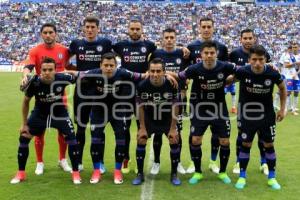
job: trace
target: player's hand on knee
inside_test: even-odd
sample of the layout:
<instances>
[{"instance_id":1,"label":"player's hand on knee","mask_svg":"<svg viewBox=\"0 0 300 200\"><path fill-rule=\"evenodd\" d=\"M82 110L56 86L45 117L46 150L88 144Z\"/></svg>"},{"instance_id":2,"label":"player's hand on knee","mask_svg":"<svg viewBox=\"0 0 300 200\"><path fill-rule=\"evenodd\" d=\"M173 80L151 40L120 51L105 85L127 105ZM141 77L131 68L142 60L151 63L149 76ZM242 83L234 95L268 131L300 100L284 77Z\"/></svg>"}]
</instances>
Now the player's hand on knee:
<instances>
[{"instance_id":1,"label":"player's hand on knee","mask_svg":"<svg viewBox=\"0 0 300 200\"><path fill-rule=\"evenodd\" d=\"M20 135L21 135L27 138L32 138L32 135L30 134L28 125L22 125L20 129Z\"/></svg>"},{"instance_id":2,"label":"player's hand on knee","mask_svg":"<svg viewBox=\"0 0 300 200\"><path fill-rule=\"evenodd\" d=\"M170 144L178 144L179 138L178 134L176 130L172 130L168 133L168 137Z\"/></svg>"},{"instance_id":3,"label":"player's hand on knee","mask_svg":"<svg viewBox=\"0 0 300 200\"><path fill-rule=\"evenodd\" d=\"M137 138L138 144L146 144L148 137L147 131L144 129L139 129L138 131Z\"/></svg>"}]
</instances>

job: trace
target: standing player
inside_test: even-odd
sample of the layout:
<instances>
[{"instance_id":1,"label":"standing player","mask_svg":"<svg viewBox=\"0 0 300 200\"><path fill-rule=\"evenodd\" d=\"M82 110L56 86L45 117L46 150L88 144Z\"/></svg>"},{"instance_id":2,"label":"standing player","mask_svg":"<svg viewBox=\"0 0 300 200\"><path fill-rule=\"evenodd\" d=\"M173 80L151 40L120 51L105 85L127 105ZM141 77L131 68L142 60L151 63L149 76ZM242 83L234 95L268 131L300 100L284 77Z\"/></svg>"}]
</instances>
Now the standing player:
<instances>
[{"instance_id":1,"label":"standing player","mask_svg":"<svg viewBox=\"0 0 300 200\"><path fill-rule=\"evenodd\" d=\"M177 73L184 70L188 64L188 60L184 59L183 53L183 49L176 48L176 32L173 28L168 28L163 31L163 40L162 38L163 49L158 49L153 52L150 59L151 60L155 58L161 58L165 66L165 71L171 71ZM155 134L153 139L154 161L150 173L154 175L159 174L160 164L160 155L162 144L162 134ZM179 135L179 139L180 151L182 148L182 138L180 133L182 130L182 115L184 104L179 109L179 117L177 127ZM187 84L183 84L179 86L179 90L178 92L182 94L181 99L183 99L186 94L186 90ZM179 161L177 171L182 174L185 174L185 170ZM180 162L180 156L179 159Z\"/></svg>"},{"instance_id":2,"label":"standing player","mask_svg":"<svg viewBox=\"0 0 300 200\"><path fill-rule=\"evenodd\" d=\"M291 110L293 115L300 115L297 111L298 103L299 83L299 77L296 69L299 67L300 63L300 56L298 51L298 45L296 42L292 42L291 45L291 52L289 53L285 53L281 61L283 66L282 69L282 73L284 76L286 80L287 94L287 111ZM292 101L291 93L293 92L294 94L294 98Z\"/></svg>"},{"instance_id":3,"label":"standing player","mask_svg":"<svg viewBox=\"0 0 300 200\"><path fill-rule=\"evenodd\" d=\"M120 98L122 95L123 86L121 82L127 80L138 81L146 75L130 72L122 68L117 68L117 63L115 55L112 53L105 53L102 57L99 70L99 68L80 73L79 76L81 81L88 81L95 92L93 95L94 100L91 112L91 135L92 139L91 146L91 154L94 170L91 178L90 183L94 184L98 183L101 179L100 167L101 163L101 155L103 155L104 149L104 143L103 143L105 135L104 130L109 121L114 131L116 140L115 154L116 164L115 162L114 181L115 184L123 184L123 179L121 171L122 163L124 158L125 142L125 131L126 129L124 121L124 117L122 111L123 106L120 102Z\"/></svg>"},{"instance_id":4,"label":"standing player","mask_svg":"<svg viewBox=\"0 0 300 200\"><path fill-rule=\"evenodd\" d=\"M41 74L41 62L44 57L49 57L54 59L57 65L56 70L57 72L64 71L68 64L69 56L68 49L60 44L56 43L56 26L50 23L46 23L41 27L40 32L42 38L44 42L31 49L29 52L29 59L28 64L24 67L22 85L27 82L27 76L34 68L37 75ZM44 133L42 134L38 134L35 138L35 147L37 160L37 164L35 172L38 176L39 175L43 174L44 170L43 154L44 144ZM58 135L59 151L59 166L65 171L70 172L71 170L65 158L65 154L67 149L67 145L64 140L63 135L59 133Z\"/></svg>"},{"instance_id":5,"label":"standing player","mask_svg":"<svg viewBox=\"0 0 300 200\"><path fill-rule=\"evenodd\" d=\"M268 180L268 185L277 190L281 188L275 178L276 155L274 148L274 144L276 120L281 121L284 117L286 98L286 88L278 71L275 71L265 65L266 63L266 51L263 46L257 45L259 46L253 46L250 50L249 61L250 65L238 69L235 74L237 79L240 80L239 105L240 109L238 115L238 123L242 138L242 146L239 154L240 170L240 176L235 186L238 189L243 189L246 184L246 170L250 157L250 150L255 133L261 134L264 144L266 161L269 169ZM276 115L274 111L272 96L274 85L278 85L280 96L280 109ZM252 111L256 109L256 113Z\"/></svg>"},{"instance_id":6,"label":"standing player","mask_svg":"<svg viewBox=\"0 0 300 200\"><path fill-rule=\"evenodd\" d=\"M231 180L226 173L226 169L230 153L230 146L229 142L230 132L230 125L229 116L225 99L224 89L226 82L226 78L234 72L234 66L225 62L217 61L217 43L210 41L202 42L201 49L201 57L203 61L194 65L190 66L185 70L176 75L180 80L192 79L193 81L190 100L191 112L191 124L189 142L190 146L191 158L194 163L195 169L195 173L189 181L190 184L196 184L203 179L201 167L202 152L201 148L203 136L209 125L213 135L218 137L220 144L220 169L218 177L224 184L229 184Z\"/></svg>"},{"instance_id":7,"label":"standing player","mask_svg":"<svg viewBox=\"0 0 300 200\"><path fill-rule=\"evenodd\" d=\"M241 31L240 37L240 41L242 45L242 46L238 48L233 50L229 55L229 61L236 64L238 66L244 66L248 63L249 57L249 52L251 47L254 46L257 40L255 35L252 29L245 29ZM260 166L260 170L265 173L264 174L268 175L268 168L266 162L264 148L262 139L260 134L258 134L258 145L260 153L261 161ZM237 160L235 165L233 169L233 173L239 174L240 172L238 158L239 153L242 143L241 133L239 130L238 135L236 142L236 152ZM227 89L228 89L235 94L235 84L234 83L227 87ZM268 64L270 62L271 62L270 56L267 52L266 56ZM235 105L235 102L232 102L232 105Z\"/></svg>"},{"instance_id":8,"label":"standing player","mask_svg":"<svg viewBox=\"0 0 300 200\"><path fill-rule=\"evenodd\" d=\"M128 34L130 39L118 42L114 45L113 49L118 55L121 59L121 67L133 72L144 73L148 70L148 57L156 48L155 44L151 41L142 39L143 27L141 21L134 19L129 22L128 29ZM130 140L130 136L131 116L133 112L133 108L135 107L135 97L126 100L131 103L131 107L132 111L129 116L126 116L126 128L127 126L126 134L126 138L125 157L122 168L123 173L130 173L129 162L130 158L129 154ZM135 88L132 88L127 85L127 88L124 88L125 95L130 96L129 94L134 93L135 95Z\"/></svg>"},{"instance_id":9,"label":"standing player","mask_svg":"<svg viewBox=\"0 0 300 200\"><path fill-rule=\"evenodd\" d=\"M76 71L82 71L99 68L100 64L101 56L106 53L112 51L111 41L105 38L98 37L99 27L99 20L95 17L89 16L84 19L83 23L83 27L85 38L73 40L70 45L69 51L71 55L76 55ZM83 170L82 160L85 142L85 132L87 124L89 121L91 109L92 106L89 104L93 101L88 96L92 94L92 90L90 89L90 85L80 82L80 85L76 84L74 95L74 106L75 122L77 126L76 138L79 146L79 171ZM104 160L104 150L100 156L101 163L100 166L101 173L105 173ZM105 143L105 138L103 138L103 146Z\"/></svg>"},{"instance_id":10,"label":"standing player","mask_svg":"<svg viewBox=\"0 0 300 200\"><path fill-rule=\"evenodd\" d=\"M194 64L198 63L202 61L200 49L201 49L201 44L206 41L212 41L213 39L214 27L214 23L213 19L209 18L201 18L199 22L199 29L200 39L195 41L187 46L191 53L190 58L193 64ZM217 156L219 149L220 146L218 136L212 135L211 140L211 156L209 165L209 169L211 169L214 173L218 173L219 172L219 168L216 163ZM221 61L228 61L228 50L226 46L220 42L214 41L217 45L218 53L217 58ZM187 173L193 173L195 170L195 166L194 168L193 163L192 162L187 170Z\"/></svg>"},{"instance_id":11,"label":"standing player","mask_svg":"<svg viewBox=\"0 0 300 200\"><path fill-rule=\"evenodd\" d=\"M15 177L10 181L13 185L25 180L26 176L25 172L25 168L29 153L29 143L32 137L39 135L44 133L46 128L52 127L58 129L59 133L63 134L65 140L69 147L68 149L73 171L72 174L73 184L81 184L80 175L78 171L78 161L77 159L78 153L76 140L72 122L70 118L67 110L63 102L64 88L70 83L74 83L75 79L72 75L66 74L56 74L55 70L56 66L55 60L51 58L45 57L40 61L39 76L34 76L32 80L28 83L28 87L25 92L25 96L23 101L22 110L23 122L20 131L18 155L18 159L19 169ZM33 96L35 96L35 106L28 119L29 107L30 101Z\"/></svg>"},{"instance_id":12,"label":"standing player","mask_svg":"<svg viewBox=\"0 0 300 200\"><path fill-rule=\"evenodd\" d=\"M138 132L137 139L136 157L138 170L137 177L132 182L133 185L141 185L144 181L144 174L143 170L147 139L151 136L152 133L159 134L166 134L168 137L170 145L171 171L171 183L174 185L180 185L181 181L177 176L177 167L179 160L180 149L179 144L179 136L176 129L178 110L178 106L176 104L179 100L177 91L165 77L165 70L163 60L156 58L149 62L149 78L140 83L137 88L138 96L137 94L138 114L140 125Z\"/></svg>"}]
</instances>

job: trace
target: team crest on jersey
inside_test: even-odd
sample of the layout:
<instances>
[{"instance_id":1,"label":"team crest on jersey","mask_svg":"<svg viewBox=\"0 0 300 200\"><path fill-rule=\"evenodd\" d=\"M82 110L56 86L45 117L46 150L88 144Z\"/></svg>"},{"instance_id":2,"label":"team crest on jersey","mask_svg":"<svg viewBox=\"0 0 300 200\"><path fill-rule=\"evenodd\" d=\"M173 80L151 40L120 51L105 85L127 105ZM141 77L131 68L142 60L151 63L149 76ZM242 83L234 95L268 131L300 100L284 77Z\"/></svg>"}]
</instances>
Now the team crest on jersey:
<instances>
[{"instance_id":1,"label":"team crest on jersey","mask_svg":"<svg viewBox=\"0 0 300 200\"><path fill-rule=\"evenodd\" d=\"M224 74L223 73L219 73L217 76L219 80L222 80L224 78Z\"/></svg>"},{"instance_id":2,"label":"team crest on jersey","mask_svg":"<svg viewBox=\"0 0 300 200\"><path fill-rule=\"evenodd\" d=\"M199 57L197 59L196 57L196 62L199 63L203 60Z\"/></svg>"},{"instance_id":3,"label":"team crest on jersey","mask_svg":"<svg viewBox=\"0 0 300 200\"><path fill-rule=\"evenodd\" d=\"M63 88L61 87L57 87L56 89L56 93L57 91L58 93L62 91Z\"/></svg>"},{"instance_id":4,"label":"team crest on jersey","mask_svg":"<svg viewBox=\"0 0 300 200\"><path fill-rule=\"evenodd\" d=\"M97 45L97 50L98 52L102 52L103 48L100 44L98 47Z\"/></svg>"},{"instance_id":5,"label":"team crest on jersey","mask_svg":"<svg viewBox=\"0 0 300 200\"><path fill-rule=\"evenodd\" d=\"M147 48L145 47L141 47L141 51L142 53L146 53L147 52Z\"/></svg>"},{"instance_id":6,"label":"team crest on jersey","mask_svg":"<svg viewBox=\"0 0 300 200\"><path fill-rule=\"evenodd\" d=\"M80 54L79 56L79 60L84 60L84 56L85 58L84 54Z\"/></svg>"},{"instance_id":7,"label":"team crest on jersey","mask_svg":"<svg viewBox=\"0 0 300 200\"><path fill-rule=\"evenodd\" d=\"M268 80L265 80L264 84L267 86L269 86L273 83L272 82L270 79L266 79Z\"/></svg>"},{"instance_id":8,"label":"team crest on jersey","mask_svg":"<svg viewBox=\"0 0 300 200\"><path fill-rule=\"evenodd\" d=\"M176 64L179 65L182 63L182 60L179 58L176 59Z\"/></svg>"},{"instance_id":9,"label":"team crest on jersey","mask_svg":"<svg viewBox=\"0 0 300 200\"><path fill-rule=\"evenodd\" d=\"M241 137L244 139L248 138L247 137L247 134L246 133L242 133Z\"/></svg>"},{"instance_id":10,"label":"team crest on jersey","mask_svg":"<svg viewBox=\"0 0 300 200\"><path fill-rule=\"evenodd\" d=\"M61 53L59 53L58 56L59 59L63 59L63 54Z\"/></svg>"}]
</instances>

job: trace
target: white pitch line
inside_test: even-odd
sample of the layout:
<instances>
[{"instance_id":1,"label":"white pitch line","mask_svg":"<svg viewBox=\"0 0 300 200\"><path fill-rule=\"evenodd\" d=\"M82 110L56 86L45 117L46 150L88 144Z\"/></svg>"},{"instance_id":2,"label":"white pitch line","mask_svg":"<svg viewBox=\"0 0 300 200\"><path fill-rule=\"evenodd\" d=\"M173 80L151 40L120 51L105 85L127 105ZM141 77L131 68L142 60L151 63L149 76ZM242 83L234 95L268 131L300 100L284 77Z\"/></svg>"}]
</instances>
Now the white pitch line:
<instances>
[{"instance_id":1,"label":"white pitch line","mask_svg":"<svg viewBox=\"0 0 300 200\"><path fill-rule=\"evenodd\" d=\"M152 200L154 187L154 179L152 178L147 178L143 184L142 186L141 199L142 200ZM147 169L148 167L147 174L150 171L152 162L154 160L153 143L153 138L154 138L153 136L151 140L150 155L147 164Z\"/></svg>"}]
</instances>

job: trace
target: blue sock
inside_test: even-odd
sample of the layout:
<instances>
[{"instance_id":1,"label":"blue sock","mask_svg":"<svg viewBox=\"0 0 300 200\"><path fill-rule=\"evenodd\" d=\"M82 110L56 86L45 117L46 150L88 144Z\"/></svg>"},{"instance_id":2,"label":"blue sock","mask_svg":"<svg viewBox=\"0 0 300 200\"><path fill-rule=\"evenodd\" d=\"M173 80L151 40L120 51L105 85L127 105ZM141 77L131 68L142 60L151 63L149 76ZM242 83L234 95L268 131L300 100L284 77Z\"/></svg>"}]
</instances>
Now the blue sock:
<instances>
[{"instance_id":1,"label":"blue sock","mask_svg":"<svg viewBox=\"0 0 300 200\"><path fill-rule=\"evenodd\" d=\"M275 178L275 171L269 171L268 178L268 179Z\"/></svg>"},{"instance_id":2,"label":"blue sock","mask_svg":"<svg viewBox=\"0 0 300 200\"><path fill-rule=\"evenodd\" d=\"M100 169L100 162L96 162L98 163L93 163L94 169Z\"/></svg>"},{"instance_id":3,"label":"blue sock","mask_svg":"<svg viewBox=\"0 0 300 200\"><path fill-rule=\"evenodd\" d=\"M121 170L122 164L123 163L117 162L115 164L115 169L117 170Z\"/></svg>"},{"instance_id":4,"label":"blue sock","mask_svg":"<svg viewBox=\"0 0 300 200\"><path fill-rule=\"evenodd\" d=\"M261 165L266 163L266 158L265 157L261 157Z\"/></svg>"},{"instance_id":5,"label":"blue sock","mask_svg":"<svg viewBox=\"0 0 300 200\"><path fill-rule=\"evenodd\" d=\"M246 171L240 171L240 176L238 177L245 178L246 178Z\"/></svg>"}]
</instances>

